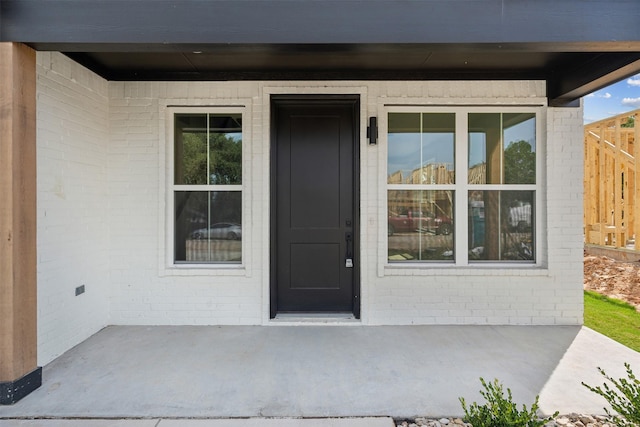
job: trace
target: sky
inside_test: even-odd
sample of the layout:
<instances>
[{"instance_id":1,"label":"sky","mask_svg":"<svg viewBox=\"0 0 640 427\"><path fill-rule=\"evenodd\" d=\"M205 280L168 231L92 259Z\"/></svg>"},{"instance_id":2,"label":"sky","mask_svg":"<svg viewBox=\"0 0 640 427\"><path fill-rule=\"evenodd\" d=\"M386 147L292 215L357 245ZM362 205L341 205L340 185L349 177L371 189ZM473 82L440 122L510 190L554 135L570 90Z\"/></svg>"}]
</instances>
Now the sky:
<instances>
[{"instance_id":1,"label":"sky","mask_svg":"<svg viewBox=\"0 0 640 427\"><path fill-rule=\"evenodd\" d=\"M636 75L604 88L584 97L584 123L588 123L600 120L636 109L640 109L640 74Z\"/></svg>"}]
</instances>

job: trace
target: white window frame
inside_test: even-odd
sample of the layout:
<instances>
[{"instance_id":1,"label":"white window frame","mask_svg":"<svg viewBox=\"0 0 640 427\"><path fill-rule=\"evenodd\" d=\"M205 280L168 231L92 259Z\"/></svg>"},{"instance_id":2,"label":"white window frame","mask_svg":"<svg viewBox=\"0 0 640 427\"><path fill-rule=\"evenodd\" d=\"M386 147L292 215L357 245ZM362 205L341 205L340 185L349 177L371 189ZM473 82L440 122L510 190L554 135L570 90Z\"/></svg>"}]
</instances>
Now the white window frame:
<instances>
[{"instance_id":1,"label":"white window frame","mask_svg":"<svg viewBox=\"0 0 640 427\"><path fill-rule=\"evenodd\" d=\"M216 105L212 106L177 106L167 107L166 114L166 140L165 189L164 193L165 203L165 232L164 275L248 275L249 256L250 252L248 247L251 240L250 197L248 189L250 180L250 158L251 136L249 123L251 118L249 106L245 105ZM175 184L175 164L174 160L175 140L175 114L242 114L242 184L220 185L205 184L199 185L183 185ZM175 262L175 195L176 191L241 191L242 245L242 259L240 263L214 262Z\"/></svg>"},{"instance_id":2,"label":"white window frame","mask_svg":"<svg viewBox=\"0 0 640 427\"><path fill-rule=\"evenodd\" d=\"M544 255L542 251L544 246L542 241L544 221L543 192L544 188L543 169L543 162L545 158L544 108L540 106L513 106L509 105L481 106L404 106L384 105L379 116L379 129L381 156L381 187L384 193L379 214L380 236L385 236L380 255L380 262L383 268L383 274L406 274L406 270L450 269L472 268L529 269L542 267ZM388 239L387 232L388 190L408 189L407 185L387 184L388 128L388 113L455 113L455 146L454 150L455 184L431 184L427 185L411 184L411 190L454 190L454 261L415 261L404 263L394 263L388 261ZM501 184L469 185L468 180L468 113L534 113L536 120L536 184ZM534 237L535 241L534 262L526 262L491 260L470 263L468 255L468 194L470 190L514 191L522 190L535 192Z\"/></svg>"}]
</instances>

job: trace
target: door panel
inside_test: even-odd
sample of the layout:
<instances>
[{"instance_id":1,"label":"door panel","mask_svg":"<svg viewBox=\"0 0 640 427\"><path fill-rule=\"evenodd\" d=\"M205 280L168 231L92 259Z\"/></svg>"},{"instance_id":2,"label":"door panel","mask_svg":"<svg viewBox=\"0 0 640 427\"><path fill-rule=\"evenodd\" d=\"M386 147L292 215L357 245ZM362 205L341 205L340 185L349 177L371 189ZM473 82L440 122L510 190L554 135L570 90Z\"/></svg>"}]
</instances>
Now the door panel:
<instances>
[{"instance_id":1,"label":"door panel","mask_svg":"<svg viewBox=\"0 0 640 427\"><path fill-rule=\"evenodd\" d=\"M357 157L357 100L292 100L282 99L273 102L274 125L272 162L273 166L272 187L272 254L271 315L281 312L355 312L358 316L357 293L357 268L347 267L346 258L354 259L357 240L356 229L356 173L355 164Z\"/></svg>"},{"instance_id":2,"label":"door panel","mask_svg":"<svg viewBox=\"0 0 640 427\"><path fill-rule=\"evenodd\" d=\"M290 176L291 202L291 229L324 228L336 228L340 226L340 187L341 183L339 170L340 164L340 117L301 116L297 114L289 117L291 129L290 137L293 142L290 146L289 172ZM285 165L280 165L286 169Z\"/></svg>"},{"instance_id":3,"label":"door panel","mask_svg":"<svg viewBox=\"0 0 640 427\"><path fill-rule=\"evenodd\" d=\"M340 282L340 270L341 262L340 245L336 244L320 243L291 243L291 289L338 289Z\"/></svg>"}]
</instances>

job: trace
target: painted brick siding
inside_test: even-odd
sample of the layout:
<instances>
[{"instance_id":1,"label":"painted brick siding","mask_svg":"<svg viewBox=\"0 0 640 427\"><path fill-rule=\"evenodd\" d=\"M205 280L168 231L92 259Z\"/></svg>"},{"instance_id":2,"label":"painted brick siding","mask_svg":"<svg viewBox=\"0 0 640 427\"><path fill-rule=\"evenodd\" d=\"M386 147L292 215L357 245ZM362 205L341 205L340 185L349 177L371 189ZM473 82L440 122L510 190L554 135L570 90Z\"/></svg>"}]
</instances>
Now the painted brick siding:
<instances>
[{"instance_id":1,"label":"painted brick siding","mask_svg":"<svg viewBox=\"0 0 640 427\"><path fill-rule=\"evenodd\" d=\"M582 109L549 109L539 118L547 122L546 132L540 142L546 141L547 158L543 166L541 190L550 192L543 199L541 226L543 231L541 252L542 268L536 269L498 268L480 268L476 267L432 269L402 268L383 268L385 255L380 253L386 238L386 229L375 218L386 218L386 212L376 215L379 209L377 200L384 198L385 177L381 175L372 158L365 181L378 183L378 188L369 185L370 192L363 201L363 209L367 209L365 223L378 230L368 230L363 233L367 242L364 249L368 267L363 270L363 286L368 292L364 297L369 313L367 320L369 324L582 324ZM409 83L394 83L387 85L377 103L402 104L423 104L445 105L470 104L502 105L535 103L534 98L544 96L544 85L539 82L443 82L428 82L423 84ZM378 152L378 165L386 161L386 152ZM547 182L563 182L562 186L546 186ZM375 102L375 93L369 91L369 102ZM375 111L375 105L370 104L368 109Z\"/></svg>"},{"instance_id":2,"label":"painted brick siding","mask_svg":"<svg viewBox=\"0 0 640 427\"><path fill-rule=\"evenodd\" d=\"M108 218L107 177L108 111L108 82L59 53L37 52L37 211L38 339L38 364L44 365L65 351L89 337L108 323L109 310ZM75 287L85 285L85 293L75 297Z\"/></svg>"},{"instance_id":3,"label":"painted brick siding","mask_svg":"<svg viewBox=\"0 0 640 427\"><path fill-rule=\"evenodd\" d=\"M243 158L245 171L243 178L245 185L243 232L242 244L255 254L244 252L244 268L166 271L164 265L167 228L163 214L166 208L167 165L165 161L167 138L165 133L167 105L211 105L213 100L227 104L235 102L240 97L257 94L257 86L245 85L244 93L236 84L186 83L125 83L111 82L110 87L110 117L111 139L109 150L110 177L109 188L111 236L109 256L111 270L112 302L112 322L116 324L183 324L196 325L229 324L261 324L263 306L260 271L264 268L259 251L263 246L260 233L254 232L254 223L259 224L260 214L268 209L258 190L256 200L248 200L252 187L261 185L261 177L250 171L261 172L259 161L264 154L258 141ZM259 164L252 164L255 155Z\"/></svg>"},{"instance_id":4,"label":"painted brick siding","mask_svg":"<svg viewBox=\"0 0 640 427\"><path fill-rule=\"evenodd\" d=\"M545 85L542 81L466 82L107 82L58 53L38 53L38 281L39 363L44 364L107 324L182 325L269 324L269 181L270 159L269 98L271 94L352 93L361 95L361 294L362 324L581 324L582 312L582 109L541 108L544 133L539 139L541 144L542 177L541 266L534 268L466 267L400 268L386 265L386 213L380 203L386 198L386 146L383 139L373 147L366 141L366 117L386 114L386 105L544 105ZM167 235L171 216L167 209L169 175L167 121L174 106L210 106L245 105L245 122L249 127L243 141L243 267L176 269L167 265ZM76 298L74 288L84 283L87 292Z\"/></svg>"},{"instance_id":5,"label":"painted brick siding","mask_svg":"<svg viewBox=\"0 0 640 427\"><path fill-rule=\"evenodd\" d=\"M583 255L584 251L583 236L583 164L584 160L583 119L583 109L549 108L547 112L547 196L548 200L547 219L547 237L549 244L549 270L555 281L554 291L555 311L561 313L563 319L575 319L576 323L583 323ZM580 283L579 287L574 285Z\"/></svg>"},{"instance_id":6,"label":"painted brick siding","mask_svg":"<svg viewBox=\"0 0 640 427\"><path fill-rule=\"evenodd\" d=\"M519 324L530 325L563 324L579 324L583 323L582 280L582 108L557 109L547 108L547 115L539 118L547 121L546 140L546 156L541 189L546 195L539 224L543 231L541 254L543 264L541 269L493 268L472 267L457 269L380 268L375 277L372 267L365 270L371 275L363 280L369 284L370 324ZM368 248L382 247L385 234L379 232L377 241L372 230L368 235ZM383 257L370 255L368 263L381 265ZM372 219L377 205L373 202L367 204L372 210L368 223L373 223ZM372 167L367 180L375 180L377 172ZM485 93L500 92L489 85ZM368 196L372 202L378 193L374 192ZM507 82L517 93L519 87ZM483 94L470 88L469 93ZM493 102L486 98L487 105ZM384 181L378 180L383 188Z\"/></svg>"},{"instance_id":7,"label":"painted brick siding","mask_svg":"<svg viewBox=\"0 0 640 427\"><path fill-rule=\"evenodd\" d=\"M108 201L111 322L117 324L268 324L269 260L269 95L273 93L360 93L362 100L362 118L383 114L384 104L421 105L539 105L544 102L545 82L531 81L501 82L109 82L109 92ZM580 324L582 320L582 228L581 224L582 170L582 109L546 109L541 115L546 131L539 140L545 146L542 191L549 190L543 199L541 265L537 268L385 268L386 212L381 211L380 202L386 197L385 178L381 170L386 161L386 145L369 146L365 138L364 119L361 128L361 247L362 324ZM246 249L243 269L175 270L165 268L167 223L166 204L167 166L166 162L168 106L217 105L247 105L250 134L245 153L243 240ZM564 184L546 186L546 182Z\"/></svg>"}]
</instances>

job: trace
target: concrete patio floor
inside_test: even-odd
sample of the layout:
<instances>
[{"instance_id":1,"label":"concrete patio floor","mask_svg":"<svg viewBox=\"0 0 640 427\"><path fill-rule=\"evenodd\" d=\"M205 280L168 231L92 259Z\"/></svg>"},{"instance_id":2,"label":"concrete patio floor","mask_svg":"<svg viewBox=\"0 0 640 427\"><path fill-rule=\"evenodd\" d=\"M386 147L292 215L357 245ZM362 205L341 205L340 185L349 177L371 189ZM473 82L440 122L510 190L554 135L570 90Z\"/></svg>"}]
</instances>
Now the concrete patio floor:
<instances>
[{"instance_id":1,"label":"concrete patio floor","mask_svg":"<svg viewBox=\"0 0 640 427\"><path fill-rule=\"evenodd\" d=\"M42 387L13 406L0 406L0 419L41 418L138 418L339 417L386 416L399 418L419 416L457 416L463 414L457 397L464 396L469 402L481 401L479 376L489 380L497 378L512 390L515 402L530 405L539 393L542 413L603 413L604 400L580 385L581 380L596 386L604 381L595 368L600 366L615 376L624 376L623 362L628 362L640 372L640 354L586 328L567 326L343 326L155 326L112 326L104 329L44 367Z\"/></svg>"},{"instance_id":2,"label":"concrete patio floor","mask_svg":"<svg viewBox=\"0 0 640 427\"><path fill-rule=\"evenodd\" d=\"M251 418L215 419L156 419L152 418L142 419L60 419L0 419L0 427L395 427L394 419L387 417L367 418Z\"/></svg>"}]
</instances>

